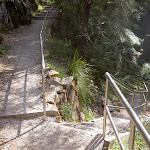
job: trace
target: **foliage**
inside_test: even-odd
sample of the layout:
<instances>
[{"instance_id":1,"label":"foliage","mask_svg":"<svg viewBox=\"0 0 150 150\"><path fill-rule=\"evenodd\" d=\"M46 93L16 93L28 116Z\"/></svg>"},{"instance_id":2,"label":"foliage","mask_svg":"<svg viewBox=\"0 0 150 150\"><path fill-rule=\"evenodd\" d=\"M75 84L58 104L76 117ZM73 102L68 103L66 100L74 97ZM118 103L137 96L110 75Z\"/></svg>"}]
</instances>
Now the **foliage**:
<instances>
[{"instance_id":1,"label":"foliage","mask_svg":"<svg viewBox=\"0 0 150 150\"><path fill-rule=\"evenodd\" d=\"M74 57L71 63L69 64L68 69L68 74L77 78L77 80L78 86L77 84L78 90L78 96L80 104L83 106L91 102L91 100L94 100L94 96L93 92L97 91L96 90L96 89L93 82L92 77L92 70L90 65L85 62L85 60L82 60L81 56L80 58L78 52L76 51L74 55Z\"/></svg>"},{"instance_id":2,"label":"foliage","mask_svg":"<svg viewBox=\"0 0 150 150\"><path fill-rule=\"evenodd\" d=\"M120 147L117 140L115 140L112 147L111 146L110 150L120 150ZM125 147L126 150L130 149L129 148L128 142L123 141L123 143Z\"/></svg>"},{"instance_id":3,"label":"foliage","mask_svg":"<svg viewBox=\"0 0 150 150\"><path fill-rule=\"evenodd\" d=\"M137 130L136 128L135 133L135 137L134 146L134 150L147 150L147 147L143 139ZM140 118L148 133L150 134L150 122L149 117L144 115L145 116L141 116ZM120 150L119 144L118 144L117 140L115 140L111 148L111 150ZM124 141L123 142L123 143L125 147L125 149L129 149L129 145L128 142Z\"/></svg>"},{"instance_id":4,"label":"foliage","mask_svg":"<svg viewBox=\"0 0 150 150\"><path fill-rule=\"evenodd\" d=\"M67 103L66 105L66 103L62 103L61 106L62 110L61 111L62 115L65 120L73 121L72 118L72 113L74 110L72 107L71 103Z\"/></svg>"},{"instance_id":5,"label":"foliage","mask_svg":"<svg viewBox=\"0 0 150 150\"><path fill-rule=\"evenodd\" d=\"M7 34L9 31L9 27L6 25L0 24L0 33L3 34Z\"/></svg>"},{"instance_id":6,"label":"foliage","mask_svg":"<svg viewBox=\"0 0 150 150\"><path fill-rule=\"evenodd\" d=\"M74 53L74 51L72 47L71 46L70 41L63 39L65 40L57 39L59 38L54 38L50 37L48 41L47 45L49 45L51 55L52 54L58 54L56 55L60 57L65 59L62 60L67 61L68 61L68 59L73 57Z\"/></svg>"},{"instance_id":7,"label":"foliage","mask_svg":"<svg viewBox=\"0 0 150 150\"><path fill-rule=\"evenodd\" d=\"M4 56L2 55L6 54L6 52L11 48L8 46L4 45L0 45L0 56Z\"/></svg>"},{"instance_id":8,"label":"foliage","mask_svg":"<svg viewBox=\"0 0 150 150\"><path fill-rule=\"evenodd\" d=\"M92 111L87 107L88 108L84 108L82 109L85 116L85 119L86 121L93 120L93 116L94 116Z\"/></svg>"},{"instance_id":9,"label":"foliage","mask_svg":"<svg viewBox=\"0 0 150 150\"><path fill-rule=\"evenodd\" d=\"M141 73L142 77L148 80L150 80L150 64L148 63L143 64L143 68L142 66Z\"/></svg>"},{"instance_id":10,"label":"foliage","mask_svg":"<svg viewBox=\"0 0 150 150\"><path fill-rule=\"evenodd\" d=\"M61 65L57 63L53 57L49 57L49 62L47 64L48 66L53 68L55 70L59 72L58 78L59 77L62 79L65 75L67 71L67 69Z\"/></svg>"},{"instance_id":11,"label":"foliage","mask_svg":"<svg viewBox=\"0 0 150 150\"><path fill-rule=\"evenodd\" d=\"M97 71L95 74L95 81L100 82L99 78L103 79L106 71L110 72L111 74L115 74L123 77L130 74L131 78L133 76L140 75L139 71L140 67L138 65L138 59L141 54L140 50L141 48L142 39L137 37L136 33L139 29L138 23L140 20L144 12L144 8L139 5L141 2L144 7L144 4L140 1L133 0L129 1L120 0L108 2L107 0L100 1L94 0L76 1L78 0L71 1L59 0L55 0L56 4L60 8L61 12L56 23L52 30L54 34L52 35L70 41L70 46L78 50L79 54L85 58L88 63L92 64Z\"/></svg>"},{"instance_id":12,"label":"foliage","mask_svg":"<svg viewBox=\"0 0 150 150\"><path fill-rule=\"evenodd\" d=\"M82 106L86 105L92 101L90 100L94 100L94 96L93 93L96 92L96 88L95 87L92 79L92 75L93 71L90 65L85 62L79 55L77 51L76 50L74 54L74 50L71 46L69 41L65 40L61 40L57 38L52 38L50 37L47 43L48 48L49 46L50 53L49 66L53 67L55 69L60 73L60 77L62 78L66 75L69 75L77 78L78 95L79 101Z\"/></svg>"}]
</instances>

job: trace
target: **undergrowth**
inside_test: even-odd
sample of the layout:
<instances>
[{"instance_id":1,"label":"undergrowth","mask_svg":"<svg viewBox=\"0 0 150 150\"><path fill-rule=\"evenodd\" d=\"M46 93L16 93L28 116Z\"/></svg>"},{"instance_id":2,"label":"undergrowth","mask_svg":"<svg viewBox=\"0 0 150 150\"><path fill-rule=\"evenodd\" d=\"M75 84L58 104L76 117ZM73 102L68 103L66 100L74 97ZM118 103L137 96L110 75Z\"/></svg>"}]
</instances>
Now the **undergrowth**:
<instances>
[{"instance_id":1,"label":"undergrowth","mask_svg":"<svg viewBox=\"0 0 150 150\"><path fill-rule=\"evenodd\" d=\"M84 60L80 57L79 56L78 52L76 51L74 55L74 57L71 63L69 64L68 69L68 74L77 78L78 84L78 95L79 101L82 107L83 106L87 104L90 104L93 99L94 101L94 94L92 93L96 92L96 89L93 82L92 78L92 74L93 70L92 70L90 65L85 62L85 60Z\"/></svg>"},{"instance_id":2,"label":"undergrowth","mask_svg":"<svg viewBox=\"0 0 150 150\"><path fill-rule=\"evenodd\" d=\"M5 55L10 48L9 46L4 45L0 45L0 56L1 56Z\"/></svg>"},{"instance_id":3,"label":"undergrowth","mask_svg":"<svg viewBox=\"0 0 150 150\"><path fill-rule=\"evenodd\" d=\"M72 116L72 112L74 112L74 108L73 110L71 103L62 103L61 105L62 111L61 109L62 116L65 120L72 121L73 121Z\"/></svg>"},{"instance_id":4,"label":"undergrowth","mask_svg":"<svg viewBox=\"0 0 150 150\"><path fill-rule=\"evenodd\" d=\"M72 76L76 78L77 78L78 97L80 104L81 107L88 106L94 98L94 94L92 93L96 92L96 88L95 88L92 76L93 71L90 65L86 63L86 62L83 58L79 57L77 50L75 50L71 47L71 43L67 40L58 40L60 39L50 37L46 45L49 49L50 53L48 65L51 67L52 67L60 73L59 77L62 78L65 76ZM63 115L67 118L71 118L71 116L69 116L69 111L70 111L66 105L61 106L64 107L68 110L64 110L63 113ZM87 120L92 119L91 115L88 115L89 111L84 111L84 112L86 119Z\"/></svg>"},{"instance_id":5,"label":"undergrowth","mask_svg":"<svg viewBox=\"0 0 150 150\"><path fill-rule=\"evenodd\" d=\"M135 133L134 148L134 150L148 150L148 149L143 139L137 130L136 128ZM150 121L148 116L144 115L140 117L140 119L142 122L148 133L150 134ZM118 144L117 140L115 140L111 148L109 149L112 150L120 150L119 144ZM123 141L123 143L125 147L126 150L130 149L129 148L129 146L128 141Z\"/></svg>"}]
</instances>

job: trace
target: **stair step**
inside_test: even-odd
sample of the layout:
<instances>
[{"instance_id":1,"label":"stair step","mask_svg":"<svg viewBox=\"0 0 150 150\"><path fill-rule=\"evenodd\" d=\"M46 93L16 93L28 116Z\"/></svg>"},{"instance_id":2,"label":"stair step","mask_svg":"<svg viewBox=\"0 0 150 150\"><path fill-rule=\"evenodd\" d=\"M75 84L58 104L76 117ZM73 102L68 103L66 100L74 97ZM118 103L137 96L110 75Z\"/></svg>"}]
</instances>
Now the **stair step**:
<instances>
[{"instance_id":1,"label":"stair step","mask_svg":"<svg viewBox=\"0 0 150 150\"><path fill-rule=\"evenodd\" d=\"M89 132L93 132L98 134L102 134L103 132L103 130L98 128L91 127L83 125L81 124L83 123L61 123L61 125L62 125L76 129L77 129Z\"/></svg>"},{"instance_id":2,"label":"stair step","mask_svg":"<svg viewBox=\"0 0 150 150\"><path fill-rule=\"evenodd\" d=\"M24 122L22 119L21 122L17 122L15 119L14 122L11 120L11 125L13 122L14 126L14 127L8 124L9 128L9 133L7 134L11 134L11 139L6 138L4 142L6 142L0 147L3 149L7 148L9 150L9 149L13 150L18 149L24 149L28 150L32 149L41 150L41 149L46 150L51 150L49 149L56 150L71 150L73 149L78 150L82 150L82 149L86 150L90 150L94 149L95 150L102 149L103 143L102 135L100 134L95 133L81 130L72 128L48 121L43 122L42 119L41 120L37 120L36 123L29 121L28 120ZM6 129L5 132L7 132Z\"/></svg>"},{"instance_id":3,"label":"stair step","mask_svg":"<svg viewBox=\"0 0 150 150\"><path fill-rule=\"evenodd\" d=\"M32 19L39 20L44 20L45 17L43 16L44 17L39 17L33 16ZM51 19L55 19L57 17L52 17L54 16L50 17Z\"/></svg>"}]
</instances>

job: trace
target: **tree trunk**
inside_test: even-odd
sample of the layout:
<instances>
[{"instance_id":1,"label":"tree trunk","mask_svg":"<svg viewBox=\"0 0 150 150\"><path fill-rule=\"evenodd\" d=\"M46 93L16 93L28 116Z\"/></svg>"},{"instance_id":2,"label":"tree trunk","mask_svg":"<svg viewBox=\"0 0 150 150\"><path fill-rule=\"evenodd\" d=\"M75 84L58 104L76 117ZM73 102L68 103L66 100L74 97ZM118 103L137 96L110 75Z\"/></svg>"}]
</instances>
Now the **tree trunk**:
<instances>
[{"instance_id":1,"label":"tree trunk","mask_svg":"<svg viewBox=\"0 0 150 150\"><path fill-rule=\"evenodd\" d=\"M93 3L89 3L88 0L84 0L84 4L83 8L84 6L83 11L83 20L82 33L83 31L82 38L82 44L81 42L82 46L82 53L84 57L86 57L88 42L89 37L88 32L88 24L90 12L91 4Z\"/></svg>"}]
</instances>

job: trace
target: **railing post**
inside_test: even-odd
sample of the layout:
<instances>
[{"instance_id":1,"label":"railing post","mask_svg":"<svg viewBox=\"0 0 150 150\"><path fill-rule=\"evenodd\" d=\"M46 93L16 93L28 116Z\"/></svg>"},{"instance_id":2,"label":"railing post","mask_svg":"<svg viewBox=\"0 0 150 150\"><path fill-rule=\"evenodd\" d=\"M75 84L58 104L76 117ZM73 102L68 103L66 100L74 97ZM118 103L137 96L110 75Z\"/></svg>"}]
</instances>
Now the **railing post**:
<instances>
[{"instance_id":1,"label":"railing post","mask_svg":"<svg viewBox=\"0 0 150 150\"><path fill-rule=\"evenodd\" d=\"M149 93L150 92L147 92L146 97L146 102L145 111L146 113L147 108L147 104Z\"/></svg>"},{"instance_id":2,"label":"railing post","mask_svg":"<svg viewBox=\"0 0 150 150\"><path fill-rule=\"evenodd\" d=\"M132 120L130 118L130 131L129 144L129 150L133 150L134 146L134 142L135 132L135 126Z\"/></svg>"},{"instance_id":3,"label":"railing post","mask_svg":"<svg viewBox=\"0 0 150 150\"><path fill-rule=\"evenodd\" d=\"M43 108L44 114L43 119L45 122L46 118L46 107L45 94L45 73L46 72L42 71L42 81L43 95Z\"/></svg>"},{"instance_id":4,"label":"railing post","mask_svg":"<svg viewBox=\"0 0 150 150\"><path fill-rule=\"evenodd\" d=\"M132 94L132 102L131 106L133 109L134 103L134 91Z\"/></svg>"},{"instance_id":5,"label":"railing post","mask_svg":"<svg viewBox=\"0 0 150 150\"><path fill-rule=\"evenodd\" d=\"M106 108L107 102L108 88L108 80L106 76L106 82L105 95L104 108L104 113L103 126L103 139L105 139L106 133Z\"/></svg>"},{"instance_id":6,"label":"railing post","mask_svg":"<svg viewBox=\"0 0 150 150\"><path fill-rule=\"evenodd\" d=\"M132 120L130 118L130 131L129 144L129 150L133 150L134 146L134 142L135 132L135 126ZM133 109L134 103L134 95L135 95L133 91L132 96L132 102L131 106Z\"/></svg>"}]
</instances>

